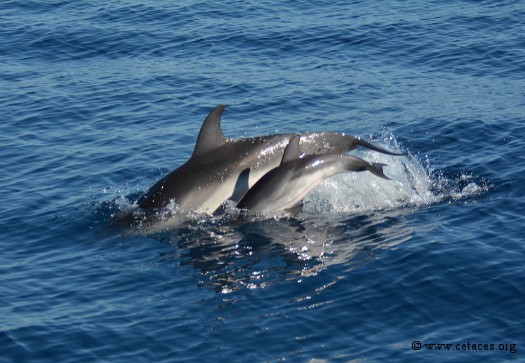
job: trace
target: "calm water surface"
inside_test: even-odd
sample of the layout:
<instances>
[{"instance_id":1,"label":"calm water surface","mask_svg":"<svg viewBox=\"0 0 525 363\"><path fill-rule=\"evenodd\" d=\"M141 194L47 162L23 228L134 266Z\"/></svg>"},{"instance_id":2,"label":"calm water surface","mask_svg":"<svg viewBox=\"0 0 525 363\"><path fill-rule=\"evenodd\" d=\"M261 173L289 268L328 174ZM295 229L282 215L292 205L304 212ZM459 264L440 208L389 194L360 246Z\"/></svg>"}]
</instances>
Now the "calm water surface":
<instances>
[{"instance_id":1,"label":"calm water surface","mask_svg":"<svg viewBox=\"0 0 525 363\"><path fill-rule=\"evenodd\" d=\"M0 178L2 249L0 256L0 362L181 362L185 361L300 362L499 362L524 360L525 233L525 158L525 4L520 1L368 1L305 3L268 1L254 2L145 1L6 1L0 5ZM222 122L226 136L237 137L299 131L332 131L352 133L391 149L407 152L407 157L392 157L364 151L355 153L371 161L386 163L391 183L367 175L345 174L327 180L306 199L304 212L296 217L233 224L226 218L199 218L183 228L135 229L116 228L109 223L113 214L128 207L159 178L188 159L205 115L220 102L228 105Z\"/></svg>"}]
</instances>

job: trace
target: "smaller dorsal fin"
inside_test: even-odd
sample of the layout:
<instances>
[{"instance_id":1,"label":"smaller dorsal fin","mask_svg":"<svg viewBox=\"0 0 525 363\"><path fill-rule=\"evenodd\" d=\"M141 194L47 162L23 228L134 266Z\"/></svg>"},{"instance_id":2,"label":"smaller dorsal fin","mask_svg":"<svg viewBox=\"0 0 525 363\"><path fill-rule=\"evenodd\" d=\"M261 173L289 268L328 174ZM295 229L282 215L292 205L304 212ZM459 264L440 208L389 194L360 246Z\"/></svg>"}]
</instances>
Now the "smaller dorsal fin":
<instances>
[{"instance_id":1,"label":"smaller dorsal fin","mask_svg":"<svg viewBox=\"0 0 525 363\"><path fill-rule=\"evenodd\" d=\"M295 135L289 142L284 151L283 158L282 156L281 164L288 161L294 160L300 158L301 152L299 146L300 135Z\"/></svg>"},{"instance_id":2,"label":"smaller dorsal fin","mask_svg":"<svg viewBox=\"0 0 525 363\"><path fill-rule=\"evenodd\" d=\"M220 146L225 142L225 138L220 125L221 116L226 106L222 104L212 110L207 117L204 122L201 128L192 157L198 156L200 154L206 153Z\"/></svg>"}]
</instances>

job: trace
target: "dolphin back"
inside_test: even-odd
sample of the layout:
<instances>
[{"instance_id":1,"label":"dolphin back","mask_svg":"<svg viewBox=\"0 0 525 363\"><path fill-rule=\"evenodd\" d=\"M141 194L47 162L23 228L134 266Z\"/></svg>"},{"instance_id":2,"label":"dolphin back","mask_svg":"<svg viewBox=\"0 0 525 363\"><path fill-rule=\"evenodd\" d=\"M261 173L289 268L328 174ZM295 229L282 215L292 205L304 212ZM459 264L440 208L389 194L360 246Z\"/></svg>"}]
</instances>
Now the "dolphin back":
<instances>
[{"instance_id":1,"label":"dolphin back","mask_svg":"<svg viewBox=\"0 0 525 363\"><path fill-rule=\"evenodd\" d=\"M341 154L355 149L359 147L363 147L371 150L385 154L398 156L405 155L405 153L399 153L390 151L366 141L356 136L342 133L326 132L307 132L301 134L300 146L302 151L308 155L335 154Z\"/></svg>"},{"instance_id":2,"label":"dolphin back","mask_svg":"<svg viewBox=\"0 0 525 363\"><path fill-rule=\"evenodd\" d=\"M405 153L399 153L390 151L361 139L356 137L355 142L358 145L369 149L378 152L389 155L398 156L402 156L407 154Z\"/></svg>"}]
</instances>

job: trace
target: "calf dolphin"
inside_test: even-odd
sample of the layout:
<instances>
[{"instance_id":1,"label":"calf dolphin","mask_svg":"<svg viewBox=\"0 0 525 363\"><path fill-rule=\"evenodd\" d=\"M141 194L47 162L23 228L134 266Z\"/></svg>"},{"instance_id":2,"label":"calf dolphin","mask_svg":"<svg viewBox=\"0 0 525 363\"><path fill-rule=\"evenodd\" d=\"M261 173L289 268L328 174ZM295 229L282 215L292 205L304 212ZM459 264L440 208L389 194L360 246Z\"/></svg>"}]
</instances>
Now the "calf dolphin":
<instances>
[{"instance_id":1,"label":"calf dolphin","mask_svg":"<svg viewBox=\"0 0 525 363\"><path fill-rule=\"evenodd\" d=\"M382 170L385 164L371 163L357 157L339 154L309 155L300 158L300 148L299 144L300 136L294 136L290 141L284 152L280 165L270 171L258 180L238 203L237 207L241 209L247 209L254 212L276 212L290 210L300 204L305 196L324 180L334 175L349 171L369 171L373 174L382 178L387 179Z\"/></svg>"},{"instance_id":2,"label":"calf dolphin","mask_svg":"<svg viewBox=\"0 0 525 363\"><path fill-rule=\"evenodd\" d=\"M211 111L202 125L193 153L188 161L159 180L143 195L138 199L137 204L143 210L150 211L165 207L172 200L184 211L212 214L226 200L231 199L237 202L261 177L280 163L285 149L294 134L277 134L265 136L231 139L225 137L220 124L220 118L226 106L220 105ZM361 146L386 154L403 155L386 150L351 135L323 132L304 133L300 141L302 150L309 154L343 153Z\"/></svg>"}]
</instances>

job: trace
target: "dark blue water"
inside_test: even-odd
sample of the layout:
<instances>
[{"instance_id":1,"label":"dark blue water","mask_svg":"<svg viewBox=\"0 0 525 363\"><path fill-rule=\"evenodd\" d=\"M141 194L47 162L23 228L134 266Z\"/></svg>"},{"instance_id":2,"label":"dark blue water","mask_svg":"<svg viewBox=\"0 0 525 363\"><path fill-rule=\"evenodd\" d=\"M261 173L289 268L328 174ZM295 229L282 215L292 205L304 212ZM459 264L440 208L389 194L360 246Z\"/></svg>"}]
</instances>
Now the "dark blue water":
<instances>
[{"instance_id":1,"label":"dark blue water","mask_svg":"<svg viewBox=\"0 0 525 363\"><path fill-rule=\"evenodd\" d=\"M224 361L351 362L523 361L525 345L525 207L525 158L525 4L520 1L398 1L256 2L144 1L3 0L0 6L0 223L2 234L0 261L0 362L135 362ZM361 152L362 157L390 164L384 171L394 180L390 183L348 174L325 181L306 201L304 213L293 219L276 219L240 224L203 218L186 227L155 231L118 229L110 224L111 214L130 205L162 175L183 163L191 154L203 118L218 103L228 104L222 124L229 137L300 131L333 131L354 133L383 146L409 153L397 158ZM438 351L434 343L453 344Z\"/></svg>"}]
</instances>

